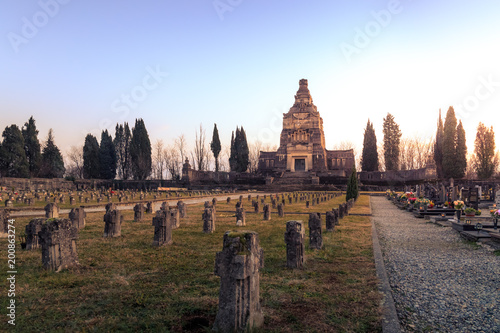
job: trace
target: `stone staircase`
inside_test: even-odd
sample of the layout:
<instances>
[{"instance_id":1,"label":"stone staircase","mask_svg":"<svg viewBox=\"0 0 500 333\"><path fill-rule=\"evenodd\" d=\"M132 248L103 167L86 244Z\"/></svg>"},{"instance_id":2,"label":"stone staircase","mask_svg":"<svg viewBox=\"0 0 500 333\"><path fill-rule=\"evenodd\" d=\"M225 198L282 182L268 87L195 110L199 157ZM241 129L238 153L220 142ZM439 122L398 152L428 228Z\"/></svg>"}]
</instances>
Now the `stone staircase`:
<instances>
[{"instance_id":1,"label":"stone staircase","mask_svg":"<svg viewBox=\"0 0 500 333\"><path fill-rule=\"evenodd\" d=\"M316 175L314 173L306 172L285 172L281 177L277 178L274 179L273 184L280 185L300 185L311 184L311 178Z\"/></svg>"}]
</instances>

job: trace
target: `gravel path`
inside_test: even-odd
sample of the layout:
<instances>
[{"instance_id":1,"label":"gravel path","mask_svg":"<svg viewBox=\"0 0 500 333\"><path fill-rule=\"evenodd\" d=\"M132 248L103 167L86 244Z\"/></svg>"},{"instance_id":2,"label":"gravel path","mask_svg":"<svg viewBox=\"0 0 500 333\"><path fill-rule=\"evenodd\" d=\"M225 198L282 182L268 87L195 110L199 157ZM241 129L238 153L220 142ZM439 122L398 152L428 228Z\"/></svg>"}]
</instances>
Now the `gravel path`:
<instances>
[{"instance_id":1,"label":"gravel path","mask_svg":"<svg viewBox=\"0 0 500 333\"><path fill-rule=\"evenodd\" d=\"M371 197L372 214L382 249L385 264L399 319L404 332L500 332L500 257L487 250L472 243L465 242L456 231L428 223L424 220L415 218L407 212L398 209L384 197Z\"/></svg>"}]
</instances>

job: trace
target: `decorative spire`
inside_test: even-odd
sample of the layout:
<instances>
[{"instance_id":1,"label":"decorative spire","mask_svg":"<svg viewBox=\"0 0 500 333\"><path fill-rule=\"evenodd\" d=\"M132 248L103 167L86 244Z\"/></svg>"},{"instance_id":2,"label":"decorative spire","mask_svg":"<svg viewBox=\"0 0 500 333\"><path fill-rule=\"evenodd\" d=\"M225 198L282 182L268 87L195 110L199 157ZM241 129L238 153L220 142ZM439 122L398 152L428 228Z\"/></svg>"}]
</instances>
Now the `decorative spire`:
<instances>
[{"instance_id":1,"label":"decorative spire","mask_svg":"<svg viewBox=\"0 0 500 333\"><path fill-rule=\"evenodd\" d=\"M299 89L297 92L296 97L295 95L296 102L302 102L307 104L311 104L312 102L312 98L310 92L308 88L308 80L306 79L301 79L299 82Z\"/></svg>"}]
</instances>

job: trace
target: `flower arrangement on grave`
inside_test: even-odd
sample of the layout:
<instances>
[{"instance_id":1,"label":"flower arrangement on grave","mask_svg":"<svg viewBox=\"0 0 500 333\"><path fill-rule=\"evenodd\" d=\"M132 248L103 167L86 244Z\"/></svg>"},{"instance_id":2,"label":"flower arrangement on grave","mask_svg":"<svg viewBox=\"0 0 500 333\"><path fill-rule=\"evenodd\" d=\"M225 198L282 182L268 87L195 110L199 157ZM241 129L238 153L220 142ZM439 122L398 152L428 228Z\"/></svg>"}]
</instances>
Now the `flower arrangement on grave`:
<instances>
[{"instance_id":1,"label":"flower arrangement on grave","mask_svg":"<svg viewBox=\"0 0 500 333\"><path fill-rule=\"evenodd\" d=\"M435 203L432 201L430 201L428 208L434 208L435 207Z\"/></svg>"},{"instance_id":2,"label":"flower arrangement on grave","mask_svg":"<svg viewBox=\"0 0 500 333\"><path fill-rule=\"evenodd\" d=\"M470 207L467 208L466 207L464 211L466 215L467 216L475 216L476 214L476 210L474 208Z\"/></svg>"},{"instance_id":3,"label":"flower arrangement on grave","mask_svg":"<svg viewBox=\"0 0 500 333\"><path fill-rule=\"evenodd\" d=\"M402 194L397 198L401 201L407 200L408 197L407 196L404 192L403 194Z\"/></svg>"},{"instance_id":4,"label":"flower arrangement on grave","mask_svg":"<svg viewBox=\"0 0 500 333\"><path fill-rule=\"evenodd\" d=\"M429 207L431 202L429 199L423 198L421 200L420 198L417 202L420 206L425 207Z\"/></svg>"},{"instance_id":5,"label":"flower arrangement on grave","mask_svg":"<svg viewBox=\"0 0 500 333\"><path fill-rule=\"evenodd\" d=\"M457 200L453 202L454 207L455 209L459 209L459 210L463 208L464 206L464 202L460 200Z\"/></svg>"},{"instance_id":6,"label":"flower arrangement on grave","mask_svg":"<svg viewBox=\"0 0 500 333\"><path fill-rule=\"evenodd\" d=\"M445 202L444 202L443 206L445 207L449 207L450 205L451 204L447 201Z\"/></svg>"},{"instance_id":7,"label":"flower arrangement on grave","mask_svg":"<svg viewBox=\"0 0 500 333\"><path fill-rule=\"evenodd\" d=\"M491 216L495 218L499 218L500 216L500 208L499 210L493 209L495 210L490 210L490 212Z\"/></svg>"},{"instance_id":8,"label":"flower arrangement on grave","mask_svg":"<svg viewBox=\"0 0 500 333\"><path fill-rule=\"evenodd\" d=\"M480 211L482 210L476 210L475 214L476 216L480 216L482 212Z\"/></svg>"},{"instance_id":9,"label":"flower arrangement on grave","mask_svg":"<svg viewBox=\"0 0 500 333\"><path fill-rule=\"evenodd\" d=\"M408 203L411 204L415 204L415 203L417 200L418 199L414 197L410 197L409 199L408 197Z\"/></svg>"}]
</instances>

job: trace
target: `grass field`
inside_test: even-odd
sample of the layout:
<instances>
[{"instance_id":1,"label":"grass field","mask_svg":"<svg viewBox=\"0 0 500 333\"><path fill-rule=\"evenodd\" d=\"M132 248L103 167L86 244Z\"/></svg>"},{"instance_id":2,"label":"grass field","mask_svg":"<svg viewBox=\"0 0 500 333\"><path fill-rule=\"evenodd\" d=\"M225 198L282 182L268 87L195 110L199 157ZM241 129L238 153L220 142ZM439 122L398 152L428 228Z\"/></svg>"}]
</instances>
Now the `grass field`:
<instances>
[{"instance_id":1,"label":"grass field","mask_svg":"<svg viewBox=\"0 0 500 333\"><path fill-rule=\"evenodd\" d=\"M344 218L332 233L323 232L324 248L318 251L308 249L308 233L306 232L306 250L307 260L302 270L286 269L286 248L284 242L285 222L291 220L303 220L307 225L308 215L287 215L280 219L274 210L271 221L263 221L262 214L251 214L252 209L245 196L243 203L248 215L246 227L236 227L234 214L220 212L224 210L234 211L234 199L229 205L222 201L218 201L215 233L207 235L202 232L202 205L188 206L188 217L182 220L180 228L173 231L173 244L159 248L152 247L153 235L152 214L147 214L143 222L133 222L133 211L124 212L125 221L122 227L122 237L114 239L103 239L103 213L88 214L86 227L80 232L77 244L80 266L57 273L46 271L41 267L41 250L28 252L17 247L16 330L28 332L52 332L57 331L86 332L101 331L201 332L210 331L217 312L219 279L214 273L215 254L222 249L222 239L225 231L242 229L258 231L265 260L260 279L261 303L266 320L262 332L381 332L379 306L380 302L372 250L370 219L365 216L349 216ZM325 212L337 206L345 197L340 197L306 209L304 202L285 206L285 212ZM366 214L369 210L369 197L362 195L350 213ZM23 231L29 219L18 218L15 222L17 234ZM0 242L2 250L7 248L7 241L3 238ZM2 297L1 305L4 310L7 305L6 297ZM4 260L2 272L7 271Z\"/></svg>"}]
</instances>

